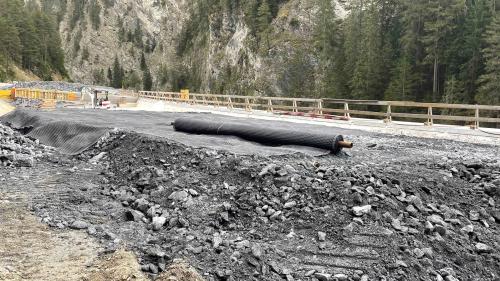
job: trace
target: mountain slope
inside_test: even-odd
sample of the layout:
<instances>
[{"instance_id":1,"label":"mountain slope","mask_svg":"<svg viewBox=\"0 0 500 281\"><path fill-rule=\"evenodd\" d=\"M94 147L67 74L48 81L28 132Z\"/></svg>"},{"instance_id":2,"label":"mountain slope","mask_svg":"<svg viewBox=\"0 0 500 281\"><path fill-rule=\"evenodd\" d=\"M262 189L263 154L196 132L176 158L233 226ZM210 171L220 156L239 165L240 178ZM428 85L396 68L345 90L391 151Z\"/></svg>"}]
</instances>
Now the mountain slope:
<instances>
[{"instance_id":1,"label":"mountain slope","mask_svg":"<svg viewBox=\"0 0 500 281\"><path fill-rule=\"evenodd\" d=\"M272 1L275 7L269 20L268 42L257 41L254 30L249 27L245 15L247 5L229 1L213 4L214 1L145 1L127 0L123 1L99 0L88 1L71 0L67 1L52 1L52 6L45 8L60 16L60 31L66 58L66 65L73 80L89 83L109 83L113 76L113 67L116 57L123 72L123 84L138 88L142 87L140 80L144 66L140 66L143 52L145 61L153 76L153 87L159 89L176 89L187 87L197 91L209 90L227 93L246 93L252 91L271 91L277 94L282 94L282 88L277 82L282 74L284 64L296 45L307 46L311 33L314 15L318 11L313 1Z\"/></svg>"}]
</instances>

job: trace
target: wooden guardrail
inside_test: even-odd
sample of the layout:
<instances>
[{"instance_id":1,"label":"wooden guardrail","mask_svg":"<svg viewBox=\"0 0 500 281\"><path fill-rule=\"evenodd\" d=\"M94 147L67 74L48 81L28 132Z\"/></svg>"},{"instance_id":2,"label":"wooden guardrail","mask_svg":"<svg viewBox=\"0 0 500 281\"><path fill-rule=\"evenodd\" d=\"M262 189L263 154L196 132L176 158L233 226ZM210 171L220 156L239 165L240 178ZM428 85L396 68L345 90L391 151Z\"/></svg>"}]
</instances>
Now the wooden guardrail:
<instances>
[{"instance_id":1,"label":"wooden guardrail","mask_svg":"<svg viewBox=\"0 0 500 281\"><path fill-rule=\"evenodd\" d=\"M76 93L72 92L60 91L52 90L36 89L20 88L15 90L14 96L16 99L18 98L34 100L47 100L52 101L50 100L59 101L77 101L78 97Z\"/></svg>"},{"instance_id":2,"label":"wooden guardrail","mask_svg":"<svg viewBox=\"0 0 500 281\"><path fill-rule=\"evenodd\" d=\"M402 101L379 101L361 100L297 98L223 95L190 93L187 97L175 92L164 92L140 91L138 97L156 100L221 107L225 107L229 109L239 108L250 112L254 110L264 110L275 113L284 114L348 120L353 116L358 116L382 119L386 122L391 122L395 119L425 120L425 125L432 126L436 120L464 122L474 128L479 128L480 123L491 123L500 125L500 106L433 103L425 103ZM464 115L456 115L452 112L446 112L442 110L462 110ZM394 109L412 109L414 112L398 112ZM485 111L497 117L485 117ZM413 113L420 110L426 113Z\"/></svg>"}]
</instances>

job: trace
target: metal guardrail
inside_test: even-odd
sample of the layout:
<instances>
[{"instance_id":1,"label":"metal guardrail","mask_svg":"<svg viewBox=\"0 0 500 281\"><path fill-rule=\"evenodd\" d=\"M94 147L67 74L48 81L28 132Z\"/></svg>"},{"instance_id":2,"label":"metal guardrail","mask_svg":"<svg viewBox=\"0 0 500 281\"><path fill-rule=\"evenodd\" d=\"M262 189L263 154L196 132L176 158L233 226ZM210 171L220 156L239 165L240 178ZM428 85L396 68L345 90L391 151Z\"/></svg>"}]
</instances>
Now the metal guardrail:
<instances>
[{"instance_id":1,"label":"metal guardrail","mask_svg":"<svg viewBox=\"0 0 500 281\"><path fill-rule=\"evenodd\" d=\"M349 120L353 115L381 119L387 122L392 122L395 118L400 119L425 120L425 125L432 126L436 120L465 122L474 129L479 127L481 123L489 123L500 124L500 106L486 105L453 104L435 103L424 103L404 101L380 101L360 100L293 98L227 95L205 94L190 93L187 98L176 92L166 92L140 91L138 97L173 102L178 102L219 107L225 107L229 109L239 108L250 112L256 109L281 114L317 117L321 118ZM464 110L466 115L453 115L454 113L441 112L436 115L436 109L444 110ZM426 110L426 113L396 112L394 108L401 108L417 110ZM378 107L379 110L355 110L351 108L360 107ZM485 111L496 112L496 117L486 117L482 115Z\"/></svg>"}]
</instances>

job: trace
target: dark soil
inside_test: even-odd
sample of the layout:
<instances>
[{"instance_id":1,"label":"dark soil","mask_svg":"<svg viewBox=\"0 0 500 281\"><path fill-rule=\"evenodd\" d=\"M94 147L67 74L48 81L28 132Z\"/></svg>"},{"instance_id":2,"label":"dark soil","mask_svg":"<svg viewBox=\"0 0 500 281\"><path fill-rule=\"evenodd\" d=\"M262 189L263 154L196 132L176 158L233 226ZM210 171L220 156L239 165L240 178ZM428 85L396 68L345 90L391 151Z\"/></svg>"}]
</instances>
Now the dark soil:
<instances>
[{"instance_id":1,"label":"dark soil","mask_svg":"<svg viewBox=\"0 0 500 281\"><path fill-rule=\"evenodd\" d=\"M389 280L440 280L438 276L452 280L497 280L500 275L498 193L500 178L500 160L494 146L468 146L458 143L390 137L383 140L385 145L367 145L375 139L360 139L355 155L313 157L300 154L284 156L239 156L229 152L191 148L170 141L129 132L116 132L109 139L74 159L63 161L62 166L75 167L65 176L81 178L89 184L71 187L69 197L51 198L52 204L35 204L34 209L38 214L51 216L51 224L71 225L75 219L88 223L88 231L107 245L110 251L124 243L138 254L144 270L154 276L177 258L185 259L199 270L207 280L310 280L315 278L319 280L355 280L385 278ZM370 205L366 213L355 214L352 208ZM102 156L97 165L88 163L98 154ZM454 146L462 148L454 152Z\"/></svg>"}]
</instances>

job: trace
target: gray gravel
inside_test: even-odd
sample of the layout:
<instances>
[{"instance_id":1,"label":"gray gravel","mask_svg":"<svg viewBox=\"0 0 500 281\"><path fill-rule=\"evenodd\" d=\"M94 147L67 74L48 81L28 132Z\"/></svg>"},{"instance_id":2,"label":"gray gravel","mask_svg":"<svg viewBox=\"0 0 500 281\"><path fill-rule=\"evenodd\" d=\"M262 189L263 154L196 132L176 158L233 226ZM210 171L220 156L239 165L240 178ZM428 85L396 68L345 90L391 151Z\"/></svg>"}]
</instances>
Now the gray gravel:
<instances>
[{"instance_id":1,"label":"gray gravel","mask_svg":"<svg viewBox=\"0 0 500 281\"><path fill-rule=\"evenodd\" d=\"M279 149L260 146L239 140L214 138L215 146L209 137L184 135L172 131L167 123L178 116L199 116L203 118L225 118L204 114L186 114L55 111L38 114L104 126L131 129L135 126L149 135L126 131L116 131L76 158L55 155L47 159L43 158L28 178L11 180L0 188L33 190L31 209L50 227L79 229L91 235L111 252L123 247L136 251L143 270L153 278L176 258L183 258L198 269L207 280L447 280L498 280L500 276L500 154L498 146L465 144L457 142L370 134L348 130L342 131L357 143L355 148L342 157L327 155L315 157L308 153L285 153ZM291 123L265 122L277 126L293 126L298 129L325 130L321 127L300 128ZM0 174L12 174L19 168L12 165L0 170ZM244 154L235 154L236 148L248 147Z\"/></svg>"}]
</instances>

